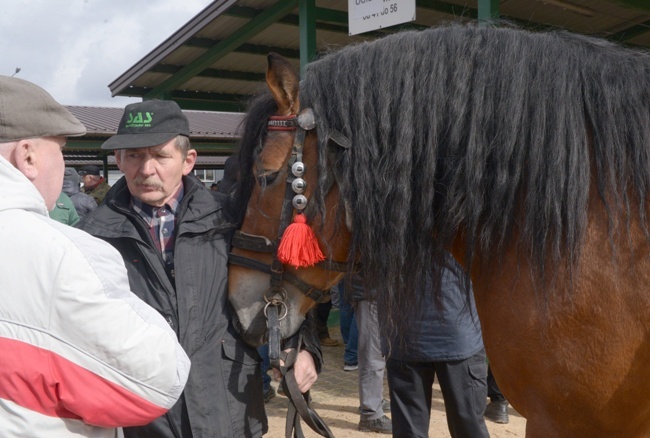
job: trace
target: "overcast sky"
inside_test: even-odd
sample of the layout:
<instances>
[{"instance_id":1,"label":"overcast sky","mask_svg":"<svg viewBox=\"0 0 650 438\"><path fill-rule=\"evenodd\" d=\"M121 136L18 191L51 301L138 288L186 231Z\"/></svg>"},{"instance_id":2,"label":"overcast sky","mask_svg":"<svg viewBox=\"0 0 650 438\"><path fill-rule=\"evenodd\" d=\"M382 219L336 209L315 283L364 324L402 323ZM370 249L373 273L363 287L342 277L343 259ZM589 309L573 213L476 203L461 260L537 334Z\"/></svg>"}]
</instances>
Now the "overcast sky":
<instances>
[{"instance_id":1,"label":"overcast sky","mask_svg":"<svg viewBox=\"0 0 650 438\"><path fill-rule=\"evenodd\" d=\"M122 107L129 103L141 100L136 98L111 97L108 85L186 23L209 4L212 0L0 0L0 75L12 76L17 68L22 69L15 76L35 83L47 90L60 104L71 105Z\"/></svg>"}]
</instances>

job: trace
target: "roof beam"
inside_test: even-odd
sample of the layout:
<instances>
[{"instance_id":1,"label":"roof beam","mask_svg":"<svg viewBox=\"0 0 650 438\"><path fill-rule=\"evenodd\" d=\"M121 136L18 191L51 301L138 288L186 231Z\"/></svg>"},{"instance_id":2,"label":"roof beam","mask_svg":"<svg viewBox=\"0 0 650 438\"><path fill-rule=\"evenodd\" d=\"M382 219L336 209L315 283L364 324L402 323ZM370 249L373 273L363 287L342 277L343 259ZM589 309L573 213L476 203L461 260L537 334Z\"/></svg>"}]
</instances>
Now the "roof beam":
<instances>
[{"instance_id":1,"label":"roof beam","mask_svg":"<svg viewBox=\"0 0 650 438\"><path fill-rule=\"evenodd\" d=\"M203 92L181 91L172 91L171 93L167 93L165 98L169 100L173 100L177 102L181 108L186 109L214 111L241 112L244 110L251 96L239 94L215 93ZM151 89L143 87L130 87L128 91L120 94L121 96L136 97L141 98L149 93Z\"/></svg>"},{"instance_id":2,"label":"roof beam","mask_svg":"<svg viewBox=\"0 0 650 438\"><path fill-rule=\"evenodd\" d=\"M154 99L179 86L191 79L216 61L247 41L253 36L257 34L296 8L298 4L298 0L281 0L268 9L258 14L244 26L234 32L227 38L223 40L217 45L208 50L196 60L162 83L154 88L144 96L144 99Z\"/></svg>"},{"instance_id":3,"label":"roof beam","mask_svg":"<svg viewBox=\"0 0 650 438\"><path fill-rule=\"evenodd\" d=\"M255 82L260 82L265 80L265 73L259 73L208 68L202 71L196 76L200 77L241 80ZM183 66L167 64L162 65L160 64L153 67L150 72L173 75L182 70Z\"/></svg>"},{"instance_id":4,"label":"roof beam","mask_svg":"<svg viewBox=\"0 0 650 438\"><path fill-rule=\"evenodd\" d=\"M650 31L650 20L640 23L618 32L607 36L607 39L617 42L623 42L631 39L637 36L641 35Z\"/></svg>"},{"instance_id":5,"label":"roof beam","mask_svg":"<svg viewBox=\"0 0 650 438\"><path fill-rule=\"evenodd\" d=\"M462 5L458 5L436 0L416 0L416 7L442 13L456 17L461 17L473 19L478 18L478 11L479 10Z\"/></svg>"},{"instance_id":6,"label":"roof beam","mask_svg":"<svg viewBox=\"0 0 650 438\"><path fill-rule=\"evenodd\" d=\"M315 8L316 22L316 30L328 31L345 34L349 34L347 15L347 11L343 11L317 7ZM243 6L232 6L225 14L241 18L249 18L261 10ZM299 27L300 23L299 15L293 14L288 14L277 21L279 23ZM364 33L365 35L374 36L385 36L387 32L376 31Z\"/></svg>"},{"instance_id":7,"label":"roof beam","mask_svg":"<svg viewBox=\"0 0 650 438\"><path fill-rule=\"evenodd\" d=\"M218 101L210 100L192 99L174 98L173 100L178 103L181 108L190 110L207 111L234 112L245 112L250 96L245 96L245 100L237 101L233 98L230 100Z\"/></svg>"},{"instance_id":8,"label":"roof beam","mask_svg":"<svg viewBox=\"0 0 650 438\"><path fill-rule=\"evenodd\" d=\"M300 55L299 50L281 47L246 43L233 50L233 52L264 55L265 56L270 52L274 52L279 54L286 58L299 59ZM186 44L188 46L197 47L205 49L208 49L220 43L222 40L195 37L190 39Z\"/></svg>"}]
</instances>

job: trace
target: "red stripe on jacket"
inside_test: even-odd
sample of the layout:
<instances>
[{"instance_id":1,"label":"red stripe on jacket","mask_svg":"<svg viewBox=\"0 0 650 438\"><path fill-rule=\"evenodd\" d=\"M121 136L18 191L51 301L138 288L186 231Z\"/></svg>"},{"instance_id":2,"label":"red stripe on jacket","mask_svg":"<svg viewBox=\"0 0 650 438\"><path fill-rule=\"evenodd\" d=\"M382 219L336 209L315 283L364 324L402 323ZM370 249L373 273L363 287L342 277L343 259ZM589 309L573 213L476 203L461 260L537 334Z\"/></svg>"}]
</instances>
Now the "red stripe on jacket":
<instances>
[{"instance_id":1,"label":"red stripe on jacket","mask_svg":"<svg viewBox=\"0 0 650 438\"><path fill-rule=\"evenodd\" d=\"M47 416L81 420L88 424L101 427L113 427L143 425L164 414L167 410L88 370L52 352L21 341L0 337L0 398L9 400L23 407Z\"/></svg>"}]
</instances>

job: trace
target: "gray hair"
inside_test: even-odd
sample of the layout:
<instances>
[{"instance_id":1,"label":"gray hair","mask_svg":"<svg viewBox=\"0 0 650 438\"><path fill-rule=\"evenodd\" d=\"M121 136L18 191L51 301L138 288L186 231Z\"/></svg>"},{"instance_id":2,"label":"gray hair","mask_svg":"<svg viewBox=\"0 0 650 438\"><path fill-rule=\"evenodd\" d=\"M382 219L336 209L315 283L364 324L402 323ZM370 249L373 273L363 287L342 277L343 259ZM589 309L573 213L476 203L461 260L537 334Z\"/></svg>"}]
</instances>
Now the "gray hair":
<instances>
[{"instance_id":1,"label":"gray hair","mask_svg":"<svg viewBox=\"0 0 650 438\"><path fill-rule=\"evenodd\" d=\"M189 137L182 135L178 135L176 138L176 147L181 151L182 155L184 159L186 157L188 152L191 148L191 143Z\"/></svg>"}]
</instances>

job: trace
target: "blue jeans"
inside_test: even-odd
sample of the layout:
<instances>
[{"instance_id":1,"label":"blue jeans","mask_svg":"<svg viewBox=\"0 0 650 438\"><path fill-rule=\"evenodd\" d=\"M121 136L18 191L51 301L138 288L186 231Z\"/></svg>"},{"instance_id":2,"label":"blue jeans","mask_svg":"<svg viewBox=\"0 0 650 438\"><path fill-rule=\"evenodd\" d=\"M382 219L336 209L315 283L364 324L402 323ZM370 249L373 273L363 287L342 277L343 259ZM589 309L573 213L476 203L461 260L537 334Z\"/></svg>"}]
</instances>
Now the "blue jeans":
<instances>
[{"instance_id":1,"label":"blue jeans","mask_svg":"<svg viewBox=\"0 0 650 438\"><path fill-rule=\"evenodd\" d=\"M356 365L358 362L357 354L358 348L358 329L355 316L354 308L348 303L342 299L339 301L340 323L340 328L342 337L345 344L344 360L345 364L352 365Z\"/></svg>"},{"instance_id":2,"label":"blue jeans","mask_svg":"<svg viewBox=\"0 0 650 438\"><path fill-rule=\"evenodd\" d=\"M262 358L261 368L262 372L263 384L263 389L265 395L269 390L271 382L271 378L267 372L270 367L269 351L269 347L268 343L257 348L258 352Z\"/></svg>"}]
</instances>

